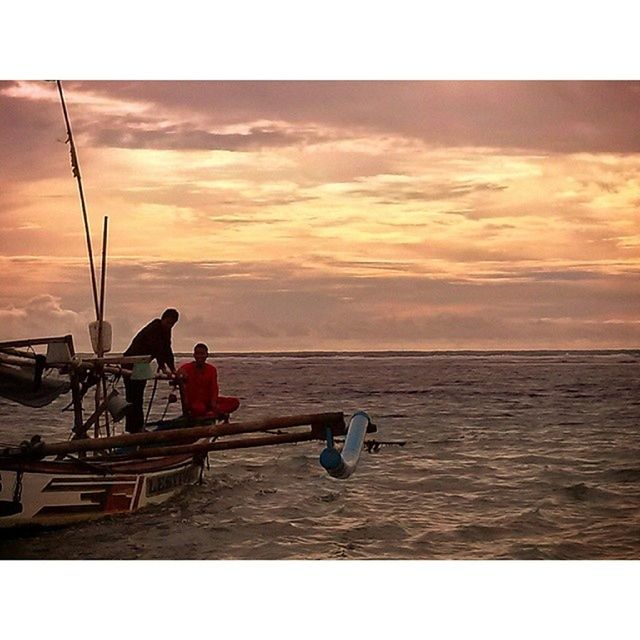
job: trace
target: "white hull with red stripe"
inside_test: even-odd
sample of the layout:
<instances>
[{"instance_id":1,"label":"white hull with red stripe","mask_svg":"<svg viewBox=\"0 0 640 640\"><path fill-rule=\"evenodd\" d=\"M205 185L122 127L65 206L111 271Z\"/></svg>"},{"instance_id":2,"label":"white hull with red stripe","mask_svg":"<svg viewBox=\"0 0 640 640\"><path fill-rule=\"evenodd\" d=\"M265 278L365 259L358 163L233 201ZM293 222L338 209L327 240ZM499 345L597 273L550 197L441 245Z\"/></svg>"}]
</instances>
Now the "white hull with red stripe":
<instances>
[{"instance_id":1,"label":"white hull with red stripe","mask_svg":"<svg viewBox=\"0 0 640 640\"><path fill-rule=\"evenodd\" d=\"M130 513L151 505L160 504L171 498L188 486L197 482L200 476L202 465L194 461L193 457L183 455L143 461L90 461L84 462L46 460L6 465L0 465L0 528L34 525L45 526L58 526L117 514Z\"/></svg>"}]
</instances>

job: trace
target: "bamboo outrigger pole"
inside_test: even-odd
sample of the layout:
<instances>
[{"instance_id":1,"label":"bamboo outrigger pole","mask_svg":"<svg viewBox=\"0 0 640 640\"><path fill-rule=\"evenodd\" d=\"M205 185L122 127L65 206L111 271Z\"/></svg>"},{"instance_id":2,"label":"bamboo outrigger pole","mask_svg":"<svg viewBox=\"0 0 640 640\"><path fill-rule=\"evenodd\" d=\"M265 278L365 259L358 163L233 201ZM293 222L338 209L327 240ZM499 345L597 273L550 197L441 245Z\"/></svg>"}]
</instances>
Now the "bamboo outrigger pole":
<instances>
[{"instance_id":1,"label":"bamboo outrigger pole","mask_svg":"<svg viewBox=\"0 0 640 640\"><path fill-rule=\"evenodd\" d=\"M56 81L61 101L67 132L70 149L71 164L73 176L77 179L83 217L90 268L94 306L97 320L98 320L100 311L99 306L95 270L89 225L80 171L75 145L63 93L62 86L60 81Z\"/></svg>"},{"instance_id":2,"label":"bamboo outrigger pole","mask_svg":"<svg viewBox=\"0 0 640 640\"><path fill-rule=\"evenodd\" d=\"M345 431L344 415L341 411L332 413L308 414L265 419L253 421L181 428L151 432L136 433L112 437L81 439L50 444L42 443L37 450L25 451L19 448L8 448L0 451L0 456L13 457L42 457L103 450L122 447L163 443L192 443L201 438L209 438L289 428L310 425L314 434L314 439L324 439L326 428L331 428L334 435L344 435Z\"/></svg>"},{"instance_id":3,"label":"bamboo outrigger pole","mask_svg":"<svg viewBox=\"0 0 640 640\"><path fill-rule=\"evenodd\" d=\"M209 452L287 444L295 444L315 440L321 440L323 435L317 430L312 427L301 433L282 433L272 434L256 437L234 438L226 440L210 441L199 444L178 444L155 447L140 448L122 457L124 459L142 459L175 455L192 455L196 456L203 455Z\"/></svg>"}]
</instances>

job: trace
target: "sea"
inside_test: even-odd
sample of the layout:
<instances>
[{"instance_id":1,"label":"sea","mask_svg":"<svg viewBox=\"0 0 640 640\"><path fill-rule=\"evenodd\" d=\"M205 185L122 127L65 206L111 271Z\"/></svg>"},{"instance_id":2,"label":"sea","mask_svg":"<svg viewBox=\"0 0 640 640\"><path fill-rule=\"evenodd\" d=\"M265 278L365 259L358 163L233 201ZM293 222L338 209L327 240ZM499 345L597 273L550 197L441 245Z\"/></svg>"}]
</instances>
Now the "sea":
<instances>
[{"instance_id":1,"label":"sea","mask_svg":"<svg viewBox=\"0 0 640 640\"><path fill-rule=\"evenodd\" d=\"M233 419L239 421L307 413L366 410L378 431L366 437L382 444L374 451L363 450L355 474L344 480L331 478L319 464L322 441L212 453L201 484L191 486L167 503L134 513L59 529L1 533L0 558L4 559L385 560L536 560L603 559L628 560L640 558L640 350L619 351L428 352L222 354L215 357L222 394L240 397L241 406ZM48 442L67 440L71 414L61 411L68 399L60 398L46 409L34 410L0 399L0 444L13 444L38 433ZM169 388L159 384L149 418L177 415L176 405L167 405Z\"/></svg>"}]
</instances>

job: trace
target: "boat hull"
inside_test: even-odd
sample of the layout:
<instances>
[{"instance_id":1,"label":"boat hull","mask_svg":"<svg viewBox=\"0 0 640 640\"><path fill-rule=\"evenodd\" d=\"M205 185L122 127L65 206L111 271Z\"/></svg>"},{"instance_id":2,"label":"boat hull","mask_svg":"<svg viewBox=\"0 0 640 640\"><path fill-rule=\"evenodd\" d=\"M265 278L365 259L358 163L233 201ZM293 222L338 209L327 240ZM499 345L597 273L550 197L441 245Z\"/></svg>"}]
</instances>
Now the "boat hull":
<instances>
[{"instance_id":1,"label":"boat hull","mask_svg":"<svg viewBox=\"0 0 640 640\"><path fill-rule=\"evenodd\" d=\"M197 482L203 465L194 461L193 456L182 455L142 461L102 461L95 463L68 461L42 461L0 465L0 529L27 526L61 526L112 515L134 512L147 506L160 504L172 498L186 487Z\"/></svg>"}]
</instances>

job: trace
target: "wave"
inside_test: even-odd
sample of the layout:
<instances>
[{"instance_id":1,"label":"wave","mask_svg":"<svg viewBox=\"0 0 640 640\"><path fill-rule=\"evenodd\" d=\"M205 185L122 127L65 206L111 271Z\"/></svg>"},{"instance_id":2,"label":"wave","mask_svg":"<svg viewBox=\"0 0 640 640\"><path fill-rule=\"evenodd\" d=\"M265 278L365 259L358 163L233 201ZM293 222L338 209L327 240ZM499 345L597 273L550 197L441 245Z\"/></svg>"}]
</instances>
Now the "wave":
<instances>
[{"instance_id":1,"label":"wave","mask_svg":"<svg viewBox=\"0 0 640 640\"><path fill-rule=\"evenodd\" d=\"M612 469L604 473L605 478L609 478L615 482L627 483L636 482L640 482L640 468L630 467L632 468L626 468Z\"/></svg>"}]
</instances>

